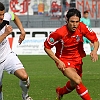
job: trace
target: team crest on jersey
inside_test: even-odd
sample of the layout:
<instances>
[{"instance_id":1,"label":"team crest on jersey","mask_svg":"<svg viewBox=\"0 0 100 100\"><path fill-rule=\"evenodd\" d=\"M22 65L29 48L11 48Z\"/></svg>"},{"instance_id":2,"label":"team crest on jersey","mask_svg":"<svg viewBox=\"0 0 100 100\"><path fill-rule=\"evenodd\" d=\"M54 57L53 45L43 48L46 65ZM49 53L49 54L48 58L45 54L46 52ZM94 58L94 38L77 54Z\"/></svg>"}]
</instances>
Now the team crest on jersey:
<instances>
[{"instance_id":1,"label":"team crest on jersey","mask_svg":"<svg viewBox=\"0 0 100 100\"><path fill-rule=\"evenodd\" d=\"M77 35L76 37L76 41L79 42L80 40L80 36Z\"/></svg>"},{"instance_id":2,"label":"team crest on jersey","mask_svg":"<svg viewBox=\"0 0 100 100\"><path fill-rule=\"evenodd\" d=\"M50 38L50 42L53 43L54 41L54 39L52 38Z\"/></svg>"}]
</instances>

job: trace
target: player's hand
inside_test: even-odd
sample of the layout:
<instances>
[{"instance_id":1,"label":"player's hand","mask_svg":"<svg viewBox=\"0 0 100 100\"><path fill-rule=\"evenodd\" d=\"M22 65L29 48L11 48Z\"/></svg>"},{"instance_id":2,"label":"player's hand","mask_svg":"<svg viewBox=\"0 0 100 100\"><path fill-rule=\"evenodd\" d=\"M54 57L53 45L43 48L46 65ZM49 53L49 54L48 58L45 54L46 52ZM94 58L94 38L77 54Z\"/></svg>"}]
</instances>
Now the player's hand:
<instances>
[{"instance_id":1,"label":"player's hand","mask_svg":"<svg viewBox=\"0 0 100 100\"><path fill-rule=\"evenodd\" d=\"M66 67L64 63L61 61L59 61L58 66L57 66L59 70L64 71Z\"/></svg>"},{"instance_id":2,"label":"player's hand","mask_svg":"<svg viewBox=\"0 0 100 100\"><path fill-rule=\"evenodd\" d=\"M25 38L26 33L25 35L25 33L21 33L19 37L18 43L19 43L20 45Z\"/></svg>"},{"instance_id":3,"label":"player's hand","mask_svg":"<svg viewBox=\"0 0 100 100\"><path fill-rule=\"evenodd\" d=\"M5 33L3 33L7 35L7 36L12 33L13 29L12 26L6 24L5 29Z\"/></svg>"},{"instance_id":4,"label":"player's hand","mask_svg":"<svg viewBox=\"0 0 100 100\"><path fill-rule=\"evenodd\" d=\"M95 62L98 60L98 56L96 51L93 50L90 54L91 59L94 63Z\"/></svg>"}]
</instances>

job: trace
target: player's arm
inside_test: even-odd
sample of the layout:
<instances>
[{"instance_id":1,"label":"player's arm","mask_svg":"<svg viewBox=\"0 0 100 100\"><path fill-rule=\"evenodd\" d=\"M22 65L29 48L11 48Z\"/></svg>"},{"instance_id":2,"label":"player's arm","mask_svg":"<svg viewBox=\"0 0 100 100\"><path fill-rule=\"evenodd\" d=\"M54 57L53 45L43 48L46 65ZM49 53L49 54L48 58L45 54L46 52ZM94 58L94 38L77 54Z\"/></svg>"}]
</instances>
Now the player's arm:
<instances>
[{"instance_id":1,"label":"player's arm","mask_svg":"<svg viewBox=\"0 0 100 100\"><path fill-rule=\"evenodd\" d=\"M56 62L57 62L58 64L59 60L55 55L51 49L52 48L53 48L57 41L59 37L60 36L56 34L58 33L53 32L53 34L52 32L46 40L45 39L44 45L44 49L45 51L49 56L51 58Z\"/></svg>"},{"instance_id":2,"label":"player's arm","mask_svg":"<svg viewBox=\"0 0 100 100\"><path fill-rule=\"evenodd\" d=\"M97 51L98 51L99 46L99 42L95 32L91 29L86 26L83 26L84 28L83 27L84 31L84 36L90 40L93 44L94 48L93 51L91 51L90 55L93 62L97 61L98 59Z\"/></svg>"},{"instance_id":3,"label":"player's arm","mask_svg":"<svg viewBox=\"0 0 100 100\"><path fill-rule=\"evenodd\" d=\"M44 43L44 49L45 51L51 59L52 59L58 64L57 68L58 66L58 69L63 70L65 69L65 65L60 59L56 57L54 53L51 49L54 45L54 44L58 42L56 41L60 39L58 39L59 37L59 35L54 36L54 34L51 34L46 40Z\"/></svg>"},{"instance_id":4,"label":"player's arm","mask_svg":"<svg viewBox=\"0 0 100 100\"><path fill-rule=\"evenodd\" d=\"M92 61L95 62L98 60L98 56L97 53L99 46L99 41L96 41L93 43L94 47L93 51L91 51L90 56Z\"/></svg>"},{"instance_id":5,"label":"player's arm","mask_svg":"<svg viewBox=\"0 0 100 100\"><path fill-rule=\"evenodd\" d=\"M12 26L8 25L7 25L5 27L5 32L1 35L0 36L0 44L10 33L11 35L12 29L13 31Z\"/></svg>"},{"instance_id":6,"label":"player's arm","mask_svg":"<svg viewBox=\"0 0 100 100\"><path fill-rule=\"evenodd\" d=\"M64 71L65 69L65 65L61 60L56 57L52 50L45 47L44 48L45 52L47 53L49 57L55 61L58 65L59 66L57 66L59 70Z\"/></svg>"},{"instance_id":7,"label":"player's arm","mask_svg":"<svg viewBox=\"0 0 100 100\"><path fill-rule=\"evenodd\" d=\"M59 63L60 61L55 55L52 50L45 47L44 48L45 52L49 55L49 57L53 59L56 63Z\"/></svg>"},{"instance_id":8,"label":"player's arm","mask_svg":"<svg viewBox=\"0 0 100 100\"><path fill-rule=\"evenodd\" d=\"M25 38L25 36L26 34L22 24L19 18L15 13L14 15L14 21L13 19L14 22L17 26L21 32L19 39L18 43L19 42L20 45Z\"/></svg>"}]
</instances>

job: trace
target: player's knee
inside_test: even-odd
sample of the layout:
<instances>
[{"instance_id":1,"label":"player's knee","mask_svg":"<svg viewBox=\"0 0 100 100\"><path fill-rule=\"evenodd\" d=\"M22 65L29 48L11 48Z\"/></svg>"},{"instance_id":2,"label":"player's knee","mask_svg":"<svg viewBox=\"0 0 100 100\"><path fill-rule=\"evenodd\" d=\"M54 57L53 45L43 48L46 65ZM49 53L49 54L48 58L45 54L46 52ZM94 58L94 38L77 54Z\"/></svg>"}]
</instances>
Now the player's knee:
<instances>
[{"instance_id":1,"label":"player's knee","mask_svg":"<svg viewBox=\"0 0 100 100\"><path fill-rule=\"evenodd\" d=\"M78 84L82 83L82 81L81 77L79 77L75 79L75 83Z\"/></svg>"},{"instance_id":2,"label":"player's knee","mask_svg":"<svg viewBox=\"0 0 100 100\"><path fill-rule=\"evenodd\" d=\"M25 73L21 78L22 81L27 81L28 77L27 73L26 75Z\"/></svg>"},{"instance_id":3,"label":"player's knee","mask_svg":"<svg viewBox=\"0 0 100 100\"><path fill-rule=\"evenodd\" d=\"M76 87L78 84L82 83L82 79L80 78L75 78L75 80L73 82L71 79L71 85L72 87Z\"/></svg>"}]
</instances>

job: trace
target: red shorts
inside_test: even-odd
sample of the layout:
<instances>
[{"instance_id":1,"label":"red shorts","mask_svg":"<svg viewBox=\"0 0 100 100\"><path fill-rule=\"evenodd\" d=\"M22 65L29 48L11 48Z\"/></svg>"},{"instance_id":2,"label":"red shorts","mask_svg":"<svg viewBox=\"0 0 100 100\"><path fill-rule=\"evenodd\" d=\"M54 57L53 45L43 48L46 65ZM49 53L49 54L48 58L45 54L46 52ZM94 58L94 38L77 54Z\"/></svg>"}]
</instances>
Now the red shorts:
<instances>
[{"instance_id":1,"label":"red shorts","mask_svg":"<svg viewBox=\"0 0 100 100\"><path fill-rule=\"evenodd\" d=\"M71 67L71 68L75 68L78 74L78 75L82 77L82 66L83 64L82 59L79 59L75 60L77 59L73 60L75 59L71 60L61 59L63 58L59 59L64 62L66 66L66 68ZM58 65L57 63L56 65Z\"/></svg>"}]
</instances>

